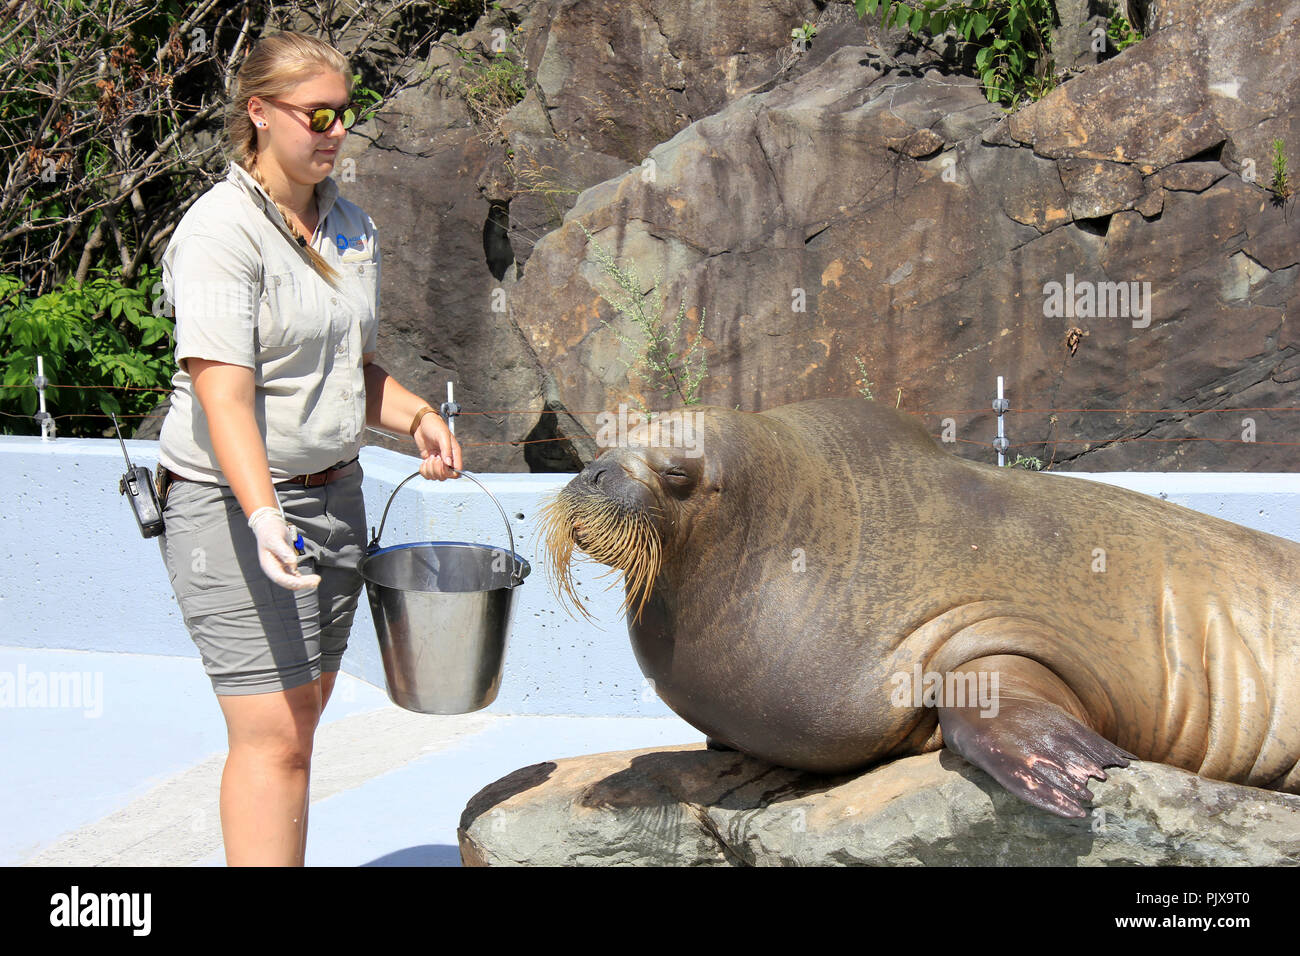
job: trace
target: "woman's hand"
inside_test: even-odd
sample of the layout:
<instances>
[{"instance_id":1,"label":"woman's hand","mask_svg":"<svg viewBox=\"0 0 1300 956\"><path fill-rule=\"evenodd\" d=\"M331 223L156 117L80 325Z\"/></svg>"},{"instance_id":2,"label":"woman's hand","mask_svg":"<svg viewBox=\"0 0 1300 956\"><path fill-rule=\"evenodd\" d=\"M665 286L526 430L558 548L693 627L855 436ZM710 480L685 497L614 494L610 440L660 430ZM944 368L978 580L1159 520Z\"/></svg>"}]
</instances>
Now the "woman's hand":
<instances>
[{"instance_id":1,"label":"woman's hand","mask_svg":"<svg viewBox=\"0 0 1300 956\"><path fill-rule=\"evenodd\" d=\"M297 568L298 557L293 546L295 534L277 509L270 507L261 507L247 521L257 540L259 562L264 572L271 581L289 590L299 590L317 587L322 579L318 574L302 574Z\"/></svg>"},{"instance_id":2,"label":"woman's hand","mask_svg":"<svg viewBox=\"0 0 1300 956\"><path fill-rule=\"evenodd\" d=\"M423 461L419 473L427 479L445 480L450 477L458 477L462 462L460 446L437 410L418 396L406 389L374 361L375 353L369 352L362 357L366 386L366 421L370 426L399 435L409 429L414 416L427 407L431 410L424 413L412 434Z\"/></svg>"},{"instance_id":3,"label":"woman's hand","mask_svg":"<svg viewBox=\"0 0 1300 956\"><path fill-rule=\"evenodd\" d=\"M419 469L421 476L431 480L444 480L450 477L458 477L462 464L462 452L459 444L440 415L435 412L424 415L413 437L423 461Z\"/></svg>"}]
</instances>

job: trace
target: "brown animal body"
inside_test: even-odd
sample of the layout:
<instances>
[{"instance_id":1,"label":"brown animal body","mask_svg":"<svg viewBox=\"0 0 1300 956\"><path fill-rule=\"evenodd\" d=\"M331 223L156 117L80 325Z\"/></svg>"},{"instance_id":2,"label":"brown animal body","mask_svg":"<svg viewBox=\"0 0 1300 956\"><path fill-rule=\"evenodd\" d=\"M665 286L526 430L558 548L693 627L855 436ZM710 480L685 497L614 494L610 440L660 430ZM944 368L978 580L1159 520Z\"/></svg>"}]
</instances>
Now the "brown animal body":
<instances>
[{"instance_id":1,"label":"brown animal body","mask_svg":"<svg viewBox=\"0 0 1300 956\"><path fill-rule=\"evenodd\" d=\"M848 398L799 403L756 414L705 406L674 413L693 417L701 455L691 456L680 442L612 449L587 467L549 508L551 555L563 562L574 545L629 573L629 632L638 663L668 706L714 741L779 765L830 773L949 746L1030 803L1064 816L1083 816L1088 779L1135 756L1253 787L1300 791L1300 545L1131 491L1080 479L996 468L959 459L940 448L917 421L871 401ZM609 531L634 519L653 530L648 571L646 534L616 541Z\"/></svg>"}]
</instances>

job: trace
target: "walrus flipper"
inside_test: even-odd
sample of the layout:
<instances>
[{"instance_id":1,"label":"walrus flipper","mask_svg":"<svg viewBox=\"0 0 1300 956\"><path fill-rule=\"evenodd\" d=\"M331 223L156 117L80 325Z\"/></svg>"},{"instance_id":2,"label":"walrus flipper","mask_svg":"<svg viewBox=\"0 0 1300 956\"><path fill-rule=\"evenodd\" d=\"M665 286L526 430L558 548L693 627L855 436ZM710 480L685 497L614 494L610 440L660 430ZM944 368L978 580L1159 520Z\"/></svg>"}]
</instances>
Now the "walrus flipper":
<instances>
[{"instance_id":1,"label":"walrus flipper","mask_svg":"<svg viewBox=\"0 0 1300 956\"><path fill-rule=\"evenodd\" d=\"M1105 767L1126 767L1135 756L1097 734L1071 713L1083 710L1076 697L1055 676L1034 661L1006 656L982 659L960 669L964 672L997 670L1004 685L993 706L937 706L944 744L989 774L1011 793L1032 805L1064 817L1084 817L1087 813L1082 801L1094 798L1087 786L1090 777L1106 780Z\"/></svg>"}]
</instances>

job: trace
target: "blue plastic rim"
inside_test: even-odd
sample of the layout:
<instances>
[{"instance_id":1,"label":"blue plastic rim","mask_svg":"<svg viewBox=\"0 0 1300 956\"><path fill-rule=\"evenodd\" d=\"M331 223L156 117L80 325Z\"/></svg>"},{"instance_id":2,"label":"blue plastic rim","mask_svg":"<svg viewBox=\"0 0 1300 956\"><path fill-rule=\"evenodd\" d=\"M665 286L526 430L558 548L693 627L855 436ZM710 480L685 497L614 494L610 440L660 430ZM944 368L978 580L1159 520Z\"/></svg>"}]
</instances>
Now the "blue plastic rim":
<instances>
[{"instance_id":1,"label":"blue plastic rim","mask_svg":"<svg viewBox=\"0 0 1300 956\"><path fill-rule=\"evenodd\" d=\"M503 547L463 541L425 541L398 544L380 548L370 547L358 565L358 571L366 582L377 586L399 590L433 593L467 593L463 591L440 592L426 587L407 587L388 581L380 580L370 571L384 556L417 549L431 549L452 548L465 549L471 554L491 553L504 555L508 561L513 558L513 563L509 571L499 572L508 575L507 583L500 587L504 589L512 589L521 585L532 570L527 560ZM499 588L481 588L476 590L495 590Z\"/></svg>"}]
</instances>

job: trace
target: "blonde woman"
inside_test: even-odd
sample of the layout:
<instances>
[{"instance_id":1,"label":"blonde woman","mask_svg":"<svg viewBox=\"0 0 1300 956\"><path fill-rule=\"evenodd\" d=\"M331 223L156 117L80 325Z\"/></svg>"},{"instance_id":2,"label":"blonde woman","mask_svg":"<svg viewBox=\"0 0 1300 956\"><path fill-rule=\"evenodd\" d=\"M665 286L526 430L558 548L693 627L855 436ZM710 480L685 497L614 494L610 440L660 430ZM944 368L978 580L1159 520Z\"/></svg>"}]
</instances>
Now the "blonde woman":
<instances>
[{"instance_id":1,"label":"blonde woman","mask_svg":"<svg viewBox=\"0 0 1300 956\"><path fill-rule=\"evenodd\" d=\"M177 600L227 722L229 746L219 797L227 864L303 865L314 733L337 674L363 584L354 567L366 544L359 455L365 425L413 436L425 479L444 480L462 468L461 449L438 413L375 364L380 258L374 221L340 195L330 174L354 116L349 62L334 48L310 35L283 31L260 40L241 67L225 124L232 161L226 178L201 196L181 220L163 256L164 288L175 309L177 372L160 442L159 487L164 496L163 555Z\"/></svg>"}]
</instances>

